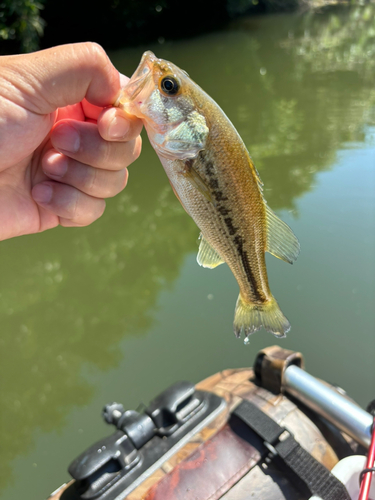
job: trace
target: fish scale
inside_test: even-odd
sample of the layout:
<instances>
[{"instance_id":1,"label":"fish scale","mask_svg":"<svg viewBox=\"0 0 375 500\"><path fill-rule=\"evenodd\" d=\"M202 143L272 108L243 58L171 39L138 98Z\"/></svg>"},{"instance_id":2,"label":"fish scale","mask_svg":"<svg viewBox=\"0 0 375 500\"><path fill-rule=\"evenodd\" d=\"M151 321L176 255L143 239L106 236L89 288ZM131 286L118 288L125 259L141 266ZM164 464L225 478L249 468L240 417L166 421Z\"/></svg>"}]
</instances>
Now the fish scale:
<instances>
[{"instance_id":1,"label":"fish scale","mask_svg":"<svg viewBox=\"0 0 375 500\"><path fill-rule=\"evenodd\" d=\"M291 229L274 214L264 199L260 177L240 136L221 108L182 70L170 62L158 58L149 50L143 56L139 66L118 99L117 105L127 112L142 119L151 143L158 155L176 195L185 209L201 230L201 241L197 259L199 264L211 269L224 262L228 264L239 285L240 291L235 310L234 329L236 336L244 334L246 339L251 334L262 327L281 338L290 328L290 324L281 311L269 288L265 259L265 251L291 264L299 254L299 243Z\"/></svg>"}]
</instances>

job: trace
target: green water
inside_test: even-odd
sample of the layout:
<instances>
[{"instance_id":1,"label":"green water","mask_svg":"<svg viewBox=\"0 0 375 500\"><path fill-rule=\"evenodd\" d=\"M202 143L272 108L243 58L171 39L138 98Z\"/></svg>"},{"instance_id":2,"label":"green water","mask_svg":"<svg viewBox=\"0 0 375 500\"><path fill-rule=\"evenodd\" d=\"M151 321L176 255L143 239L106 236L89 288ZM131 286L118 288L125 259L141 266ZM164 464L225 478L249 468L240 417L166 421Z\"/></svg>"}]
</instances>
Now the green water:
<instances>
[{"instance_id":1,"label":"green water","mask_svg":"<svg viewBox=\"0 0 375 500\"><path fill-rule=\"evenodd\" d=\"M6 241L0 244L0 314L1 318L0 357L0 497L5 500L42 499L68 478L67 465L77 454L109 431L99 418L102 405L115 399L134 409L177 379L199 380L221 369L251 365L258 349L274 344L304 352L308 372L340 385L363 406L375 396L375 286L375 86L375 10L373 6L346 10L253 18L234 25L227 30L191 40L125 50L110 55L119 69L130 76L146 47L184 68L223 108L243 136L265 185L264 193L271 207L290 225L300 239L302 251L296 265L290 266L268 255L267 264L271 288L293 327L284 341L262 331L255 333L248 347L233 337L232 322L238 286L226 265L212 271L200 268L195 260L199 232L174 197L165 174L145 136L142 156L130 169L129 185L123 193L109 201L103 218L90 227L82 229L59 229Z\"/></svg>"}]
</instances>

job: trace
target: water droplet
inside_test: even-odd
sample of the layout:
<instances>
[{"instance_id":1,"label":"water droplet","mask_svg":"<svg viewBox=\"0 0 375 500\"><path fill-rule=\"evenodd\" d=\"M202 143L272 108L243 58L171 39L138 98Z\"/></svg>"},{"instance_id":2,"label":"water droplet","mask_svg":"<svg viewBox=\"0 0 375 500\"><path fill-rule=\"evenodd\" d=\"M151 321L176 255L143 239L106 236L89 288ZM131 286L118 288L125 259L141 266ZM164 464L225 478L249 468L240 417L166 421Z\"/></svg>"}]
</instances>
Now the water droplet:
<instances>
[{"instance_id":1,"label":"water droplet","mask_svg":"<svg viewBox=\"0 0 375 500\"><path fill-rule=\"evenodd\" d=\"M165 38L163 37L159 37L158 40L159 45L160 44L164 44L165 40Z\"/></svg>"},{"instance_id":2,"label":"water droplet","mask_svg":"<svg viewBox=\"0 0 375 500\"><path fill-rule=\"evenodd\" d=\"M209 299L207 300L213 300L214 296L213 294L208 294L207 298Z\"/></svg>"},{"instance_id":3,"label":"water droplet","mask_svg":"<svg viewBox=\"0 0 375 500\"><path fill-rule=\"evenodd\" d=\"M244 345L249 345L250 344L250 340L249 337L245 337L244 341Z\"/></svg>"},{"instance_id":4,"label":"water droplet","mask_svg":"<svg viewBox=\"0 0 375 500\"><path fill-rule=\"evenodd\" d=\"M102 451L102 449L98 449L97 452L100 454Z\"/></svg>"},{"instance_id":5,"label":"water droplet","mask_svg":"<svg viewBox=\"0 0 375 500\"><path fill-rule=\"evenodd\" d=\"M161 5L157 5L155 8L155 9L158 13L162 11L162 6Z\"/></svg>"},{"instance_id":6,"label":"water droplet","mask_svg":"<svg viewBox=\"0 0 375 500\"><path fill-rule=\"evenodd\" d=\"M260 73L262 76L266 75L267 72L266 68L262 67L261 69L260 67Z\"/></svg>"}]
</instances>

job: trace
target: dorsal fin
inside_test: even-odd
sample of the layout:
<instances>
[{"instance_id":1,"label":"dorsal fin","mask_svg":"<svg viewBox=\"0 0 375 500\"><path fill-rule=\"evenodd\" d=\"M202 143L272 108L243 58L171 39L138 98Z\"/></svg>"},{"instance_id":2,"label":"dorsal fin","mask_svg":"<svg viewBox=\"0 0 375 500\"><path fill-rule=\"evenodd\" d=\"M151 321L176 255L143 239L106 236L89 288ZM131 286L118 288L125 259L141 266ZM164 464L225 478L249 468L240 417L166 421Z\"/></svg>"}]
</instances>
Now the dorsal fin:
<instances>
[{"instance_id":1,"label":"dorsal fin","mask_svg":"<svg viewBox=\"0 0 375 500\"><path fill-rule=\"evenodd\" d=\"M300 245L298 240L291 229L287 224L277 217L275 213L269 208L265 201L267 233L267 244L266 251L278 258L292 264L298 257L300 250Z\"/></svg>"},{"instance_id":2,"label":"dorsal fin","mask_svg":"<svg viewBox=\"0 0 375 500\"><path fill-rule=\"evenodd\" d=\"M198 253L197 258L197 263L203 267L212 269L225 262L218 253L205 239L201 234L200 239L201 239Z\"/></svg>"}]
</instances>

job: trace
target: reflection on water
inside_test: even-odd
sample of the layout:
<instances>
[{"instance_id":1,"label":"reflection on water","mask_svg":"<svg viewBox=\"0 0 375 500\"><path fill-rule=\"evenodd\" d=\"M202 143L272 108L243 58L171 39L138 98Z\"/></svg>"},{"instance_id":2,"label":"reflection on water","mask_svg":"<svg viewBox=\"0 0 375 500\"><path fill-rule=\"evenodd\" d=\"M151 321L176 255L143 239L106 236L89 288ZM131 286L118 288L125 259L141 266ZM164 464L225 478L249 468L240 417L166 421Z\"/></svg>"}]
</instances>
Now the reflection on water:
<instances>
[{"instance_id":1,"label":"reflection on water","mask_svg":"<svg viewBox=\"0 0 375 500\"><path fill-rule=\"evenodd\" d=\"M188 219L161 175L159 181L156 175L148 191L133 189L118 196L108 208L105 218L94 227L78 231L56 231L26 238L21 246L21 239L3 242L1 263L2 273L0 312L2 319L0 362L1 379L7 383L1 386L0 405L8 408L0 432L2 446L0 474L3 484L8 480L10 460L27 449L33 440L32 432L36 427L46 431L63 426L66 415L75 404L87 404L94 390L80 375L83 363L87 362L105 370L115 366L122 358L115 345L127 334L140 334L149 328L158 293L176 278L185 253L195 248L196 232L193 224Z\"/></svg>"},{"instance_id":2,"label":"reflection on water","mask_svg":"<svg viewBox=\"0 0 375 500\"><path fill-rule=\"evenodd\" d=\"M0 310L2 325L0 360L2 422L0 428L0 485L7 499L20 498L31 485L35 498L45 496L65 478L56 465L43 473L23 475L21 463L38 462L48 448L48 433L59 431L62 435L53 438L69 459L74 457L74 437L69 441L64 433L75 411L84 411L112 381L117 369L119 378L126 373L133 385L142 387L142 380L131 381L136 355L148 360L141 370L151 376L157 390L162 389L165 373L180 369L175 378L200 378L215 370L252 363L256 349L275 342L274 338L263 332L251 340L250 347L233 347L232 320L237 288L224 268L203 274L193 261L198 231L173 195L159 161L146 140L142 156L130 170L130 182L126 191L109 202L104 217L91 227L83 229L58 229L43 234L2 242L0 249ZM273 209L291 211L298 219L288 221L303 240L303 227L311 236L328 214L316 215L316 206L308 196L322 180L319 173L340 164L339 150L343 148L369 148L371 126L375 126L374 53L374 5L361 8L329 11L318 15L261 17L238 22L227 31L189 41L150 47L159 56L171 60L188 71L193 78L218 101L238 129L253 157L265 185L266 198ZM308 241L297 264L291 271L278 262L271 264L270 280L275 293L292 323L292 332L283 346L312 352L321 348L303 340L303 330L311 329L311 311L320 319L332 309L319 313L320 308L336 299L329 294L329 285L313 278L326 266L324 253L317 261L309 258L309 249L317 245L319 250L330 244L334 228L317 233L320 239ZM143 48L113 53L112 59L119 69L129 75L138 63ZM351 208L352 192L343 190L340 202L354 217L361 206L359 195ZM310 288L317 310L306 302L297 306L302 287ZM197 365L190 371L191 360L205 348L206 352L204 369ZM343 261L331 279L340 283L340 274L347 264ZM325 345L334 346L338 341L333 330ZM360 270L360 276L366 275L367 253ZM331 189L337 196L337 177L333 177ZM56 464L55 452L49 451L51 464ZM361 320L366 327L365 310L361 308ZM165 361L163 367L154 361L158 356ZM371 251L374 242L370 237L366 250ZM319 374L319 363L309 368ZM299 289L293 290L290 283L299 283ZM184 335L187 324L193 333ZM354 274L347 286L353 288ZM302 326L294 338L296 325Z\"/></svg>"}]
</instances>

